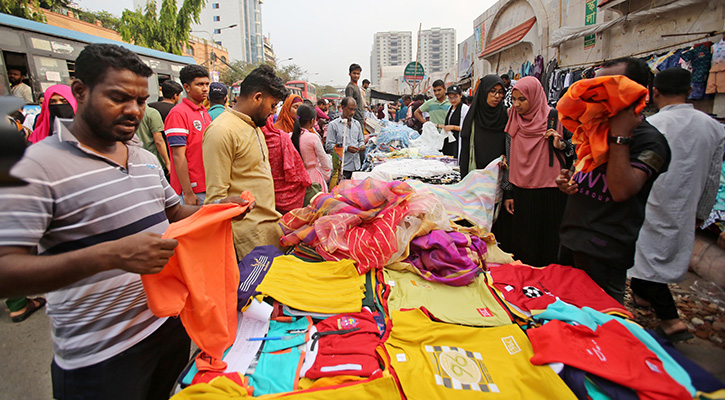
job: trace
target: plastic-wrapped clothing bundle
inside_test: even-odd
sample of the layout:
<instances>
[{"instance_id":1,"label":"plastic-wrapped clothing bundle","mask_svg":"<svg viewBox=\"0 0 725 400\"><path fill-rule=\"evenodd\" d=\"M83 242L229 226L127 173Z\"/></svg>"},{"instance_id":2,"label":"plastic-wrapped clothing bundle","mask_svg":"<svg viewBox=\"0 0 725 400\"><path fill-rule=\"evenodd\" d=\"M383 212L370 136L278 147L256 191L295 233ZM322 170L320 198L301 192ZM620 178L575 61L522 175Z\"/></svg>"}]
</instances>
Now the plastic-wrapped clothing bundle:
<instances>
[{"instance_id":1,"label":"plastic-wrapped clothing bundle","mask_svg":"<svg viewBox=\"0 0 725 400\"><path fill-rule=\"evenodd\" d=\"M316 196L308 207L294 210L283 216L280 223L285 233L280 242L285 246L292 246L303 243L313 247L327 260L351 259L357 262L357 270L361 275L373 268L381 269L384 264L397 250L396 226L408 212L407 200L415 191L405 182L383 182L371 179L361 181L344 180L329 193L320 194Z\"/></svg>"}]
</instances>

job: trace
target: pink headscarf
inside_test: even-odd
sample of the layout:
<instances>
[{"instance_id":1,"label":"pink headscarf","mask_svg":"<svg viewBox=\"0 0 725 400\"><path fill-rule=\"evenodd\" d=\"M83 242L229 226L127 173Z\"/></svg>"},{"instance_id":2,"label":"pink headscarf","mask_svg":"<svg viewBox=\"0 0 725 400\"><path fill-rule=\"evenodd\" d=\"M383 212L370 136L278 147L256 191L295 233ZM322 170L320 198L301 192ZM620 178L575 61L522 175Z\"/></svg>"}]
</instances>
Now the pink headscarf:
<instances>
[{"instance_id":1,"label":"pink headscarf","mask_svg":"<svg viewBox=\"0 0 725 400\"><path fill-rule=\"evenodd\" d=\"M556 187L554 180L560 171L560 166L556 158L553 166L549 166L549 141L544 135L547 130L547 124L551 108L547 103L547 97L539 80L531 76L520 79L511 90L518 90L529 101L530 109L526 114L519 114L512 106L508 111L509 118L505 130L511 137L510 164L509 178L510 182L518 187L530 189ZM557 123L557 130L561 135L562 131L561 124Z\"/></svg>"},{"instance_id":2,"label":"pink headscarf","mask_svg":"<svg viewBox=\"0 0 725 400\"><path fill-rule=\"evenodd\" d=\"M49 105L51 97L55 94L58 94L67 100L75 113L77 110L77 103L69 86L61 84L57 84L49 87L45 92L44 97L44 101L41 107L41 111L37 118L36 127L27 140L31 143L36 143L48 137L53 127L50 124L50 116Z\"/></svg>"}]
</instances>

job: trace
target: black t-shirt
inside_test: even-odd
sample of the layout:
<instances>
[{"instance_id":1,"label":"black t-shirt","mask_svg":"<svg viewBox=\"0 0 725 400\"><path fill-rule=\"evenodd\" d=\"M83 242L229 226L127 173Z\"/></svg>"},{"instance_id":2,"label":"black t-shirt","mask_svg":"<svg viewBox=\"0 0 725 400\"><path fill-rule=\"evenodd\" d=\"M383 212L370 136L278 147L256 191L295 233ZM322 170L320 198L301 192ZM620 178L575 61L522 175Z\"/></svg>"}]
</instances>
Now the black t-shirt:
<instances>
[{"instance_id":1,"label":"black t-shirt","mask_svg":"<svg viewBox=\"0 0 725 400\"><path fill-rule=\"evenodd\" d=\"M588 173L576 173L573 179L578 185L578 192L569 196L560 232L561 245L575 252L580 252L599 258L622 261L631 266L635 251L635 244L645 216L645 209L650 191L657 176L666 171L671 155L666 138L653 126L644 120L633 132L633 141L630 147L630 155L631 165L647 173L648 179L638 193L624 202L613 202L607 185L606 164L600 166Z\"/></svg>"},{"instance_id":2,"label":"black t-shirt","mask_svg":"<svg viewBox=\"0 0 725 400\"><path fill-rule=\"evenodd\" d=\"M157 110L161 115L162 119L165 123L165 120L170 111L175 105L167 102L159 101L160 102L149 103L148 106L153 108Z\"/></svg>"}]
</instances>

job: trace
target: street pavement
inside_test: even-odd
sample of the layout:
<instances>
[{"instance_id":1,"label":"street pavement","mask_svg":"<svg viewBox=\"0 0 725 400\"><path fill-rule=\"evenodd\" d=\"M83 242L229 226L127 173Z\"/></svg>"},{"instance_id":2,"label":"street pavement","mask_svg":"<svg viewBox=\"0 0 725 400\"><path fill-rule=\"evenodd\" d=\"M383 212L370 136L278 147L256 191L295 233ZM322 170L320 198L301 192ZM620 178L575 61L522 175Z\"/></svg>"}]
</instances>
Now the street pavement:
<instances>
[{"instance_id":1,"label":"street pavement","mask_svg":"<svg viewBox=\"0 0 725 400\"><path fill-rule=\"evenodd\" d=\"M9 312L4 307L0 306L0 391L0 400L43 400L52 399L52 392L50 372L50 364L52 360L52 345L48 318L43 311L39 311L22 323L12 323L9 316ZM696 338L685 343L675 344L679 350L706 370L725 383L725 351L706 340ZM698 277L690 274L687 281L691 282Z\"/></svg>"}]
</instances>

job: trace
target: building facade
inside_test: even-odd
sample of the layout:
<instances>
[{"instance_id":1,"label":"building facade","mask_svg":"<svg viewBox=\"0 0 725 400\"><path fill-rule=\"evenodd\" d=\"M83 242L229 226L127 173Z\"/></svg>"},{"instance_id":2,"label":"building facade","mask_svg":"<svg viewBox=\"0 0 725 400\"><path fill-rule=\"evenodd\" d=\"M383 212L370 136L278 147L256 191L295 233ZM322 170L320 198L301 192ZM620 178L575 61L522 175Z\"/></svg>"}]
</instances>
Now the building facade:
<instances>
[{"instance_id":1,"label":"building facade","mask_svg":"<svg viewBox=\"0 0 725 400\"><path fill-rule=\"evenodd\" d=\"M229 57L231 61L238 60L253 63L264 61L264 52L261 8L262 0L208 0L200 15L200 23L191 25L191 33L196 36L207 39L229 50ZM134 0L134 8L144 8L147 0Z\"/></svg>"},{"instance_id":2,"label":"building facade","mask_svg":"<svg viewBox=\"0 0 725 400\"><path fill-rule=\"evenodd\" d=\"M204 66L211 72L212 78L217 77L219 72L227 68L226 65L229 61L229 55L227 49L220 45L203 38L190 35L188 44L183 46L183 54L193 57L197 64ZM212 51L216 57L211 56Z\"/></svg>"},{"instance_id":3,"label":"building facade","mask_svg":"<svg viewBox=\"0 0 725 400\"><path fill-rule=\"evenodd\" d=\"M410 31L401 32L397 31L379 32L374 35L374 41L371 53L371 60L370 69L371 82L374 86L379 84L382 76L382 70L384 67L397 66L401 66L405 67L412 59L412 35Z\"/></svg>"},{"instance_id":4,"label":"building facade","mask_svg":"<svg viewBox=\"0 0 725 400\"><path fill-rule=\"evenodd\" d=\"M423 65L426 75L443 71L457 64L456 53L457 46L455 29L449 28L440 28L436 27L428 30L421 30L420 37L418 42L419 62Z\"/></svg>"},{"instance_id":5,"label":"building facade","mask_svg":"<svg viewBox=\"0 0 725 400\"><path fill-rule=\"evenodd\" d=\"M722 39L722 32L725 27L725 3L721 0L679 0L674 2L667 0L591 0L562 3L558 0L500 0L473 21L474 35L479 40L475 44L478 51L474 63L474 79L478 79L489 73L501 74L510 72L517 76L528 63L534 64L537 56L542 56L545 71L549 63L556 62L558 69L576 71L599 65L604 61L620 57L631 56L645 59L665 54L670 51L690 48L695 44L709 41L716 42ZM697 108L720 115L725 115L725 94L719 93L694 103Z\"/></svg>"},{"instance_id":6,"label":"building facade","mask_svg":"<svg viewBox=\"0 0 725 400\"><path fill-rule=\"evenodd\" d=\"M276 65L276 58L271 41L271 39L267 36L265 36L263 40L264 58L264 62L267 63L271 64Z\"/></svg>"}]
</instances>

